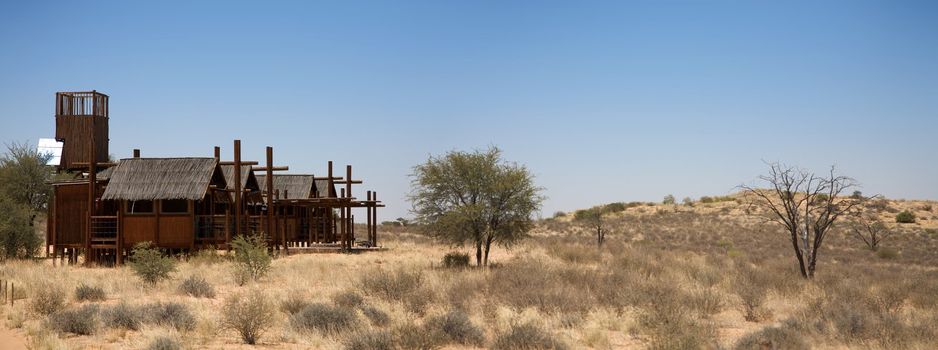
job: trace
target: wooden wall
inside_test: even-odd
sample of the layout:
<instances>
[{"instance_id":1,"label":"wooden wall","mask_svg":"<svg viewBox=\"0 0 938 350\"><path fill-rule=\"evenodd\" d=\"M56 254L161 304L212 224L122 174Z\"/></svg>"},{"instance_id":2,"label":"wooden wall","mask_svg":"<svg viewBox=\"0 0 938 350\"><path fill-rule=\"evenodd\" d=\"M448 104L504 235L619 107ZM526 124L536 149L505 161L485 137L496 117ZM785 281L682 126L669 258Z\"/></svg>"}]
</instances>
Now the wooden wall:
<instances>
[{"instance_id":1,"label":"wooden wall","mask_svg":"<svg viewBox=\"0 0 938 350\"><path fill-rule=\"evenodd\" d=\"M50 217L50 223L53 227L51 233L55 235L54 240L48 242L48 245L54 243L58 246L83 246L84 242L84 233L87 223L88 184L75 183L77 184L58 185L54 186L54 213Z\"/></svg>"},{"instance_id":2,"label":"wooden wall","mask_svg":"<svg viewBox=\"0 0 938 350\"><path fill-rule=\"evenodd\" d=\"M82 116L56 115L56 139L64 142L60 166L64 169L75 169L82 168L73 164L77 162L89 162L89 148L92 129L92 117L94 120L95 130L96 157L98 162L108 162L108 118L103 116Z\"/></svg>"}]
</instances>

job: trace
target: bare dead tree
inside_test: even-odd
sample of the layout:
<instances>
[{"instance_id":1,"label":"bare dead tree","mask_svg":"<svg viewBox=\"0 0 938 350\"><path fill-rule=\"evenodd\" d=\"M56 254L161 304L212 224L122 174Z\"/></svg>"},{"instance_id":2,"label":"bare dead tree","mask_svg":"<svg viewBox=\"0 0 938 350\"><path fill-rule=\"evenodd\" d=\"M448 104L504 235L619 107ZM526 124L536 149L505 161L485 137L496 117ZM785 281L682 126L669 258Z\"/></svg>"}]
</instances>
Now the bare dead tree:
<instances>
[{"instance_id":1,"label":"bare dead tree","mask_svg":"<svg viewBox=\"0 0 938 350\"><path fill-rule=\"evenodd\" d=\"M804 278L813 278L818 260L818 252L831 228L841 217L852 212L861 201L842 195L857 187L856 181L849 177L836 175L833 165L827 176L819 176L806 170L777 163L769 163L770 169L768 174L758 177L761 181L767 184L769 188L760 188L744 185L740 186L750 200L750 205L760 207L769 211L771 220L783 226L789 235L800 271Z\"/></svg>"},{"instance_id":2,"label":"bare dead tree","mask_svg":"<svg viewBox=\"0 0 938 350\"><path fill-rule=\"evenodd\" d=\"M853 223L852 231L855 237L864 242L870 250L877 251L882 242L894 233L881 218L880 214L884 205L863 205L858 207ZM871 197L872 200L881 201L882 199Z\"/></svg>"},{"instance_id":3,"label":"bare dead tree","mask_svg":"<svg viewBox=\"0 0 938 350\"><path fill-rule=\"evenodd\" d=\"M605 241L605 237L607 232L603 216L603 209L600 207L594 207L594 208L579 210L574 213L574 220L582 222L594 229L596 234L598 248L602 248Z\"/></svg>"}]
</instances>

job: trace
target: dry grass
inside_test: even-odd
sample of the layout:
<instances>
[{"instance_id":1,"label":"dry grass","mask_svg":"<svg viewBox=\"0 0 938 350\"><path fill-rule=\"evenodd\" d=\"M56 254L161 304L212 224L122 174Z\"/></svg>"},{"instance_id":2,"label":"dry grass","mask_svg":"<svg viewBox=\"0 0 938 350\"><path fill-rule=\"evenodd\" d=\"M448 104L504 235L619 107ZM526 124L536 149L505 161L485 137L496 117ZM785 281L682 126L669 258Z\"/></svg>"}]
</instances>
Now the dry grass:
<instances>
[{"instance_id":1,"label":"dry grass","mask_svg":"<svg viewBox=\"0 0 938 350\"><path fill-rule=\"evenodd\" d=\"M938 240L931 214L924 213L922 202L891 202L886 205L897 210L913 210L921 220L903 227L884 245L898 253L890 259L879 258L845 232L833 231L822 249L817 279L808 282L798 277L789 242L772 226L745 214L744 206L731 200L685 206L635 205L611 215L606 246L598 250L590 232L562 217L541 222L533 237L512 250L493 250L493 268L438 268L450 249L400 228L393 235L383 234L380 240L391 250L364 254L299 255L274 259L269 274L242 287L230 276L234 263L220 252L201 252L189 262L179 261L171 280L145 285L127 268L52 267L46 262L6 262L0 265L0 278L17 282L17 302L1 307L9 326L25 329L34 348L241 348L240 332L227 330L222 312L228 299L262 290L265 300L279 310L271 313L260 345L274 349L313 348L331 349L534 348L740 348L862 348L935 348L938 344L938 268ZM216 298L200 298L179 288L192 275L214 288ZM68 297L85 282L107 291L107 299Z\"/></svg>"}]
</instances>

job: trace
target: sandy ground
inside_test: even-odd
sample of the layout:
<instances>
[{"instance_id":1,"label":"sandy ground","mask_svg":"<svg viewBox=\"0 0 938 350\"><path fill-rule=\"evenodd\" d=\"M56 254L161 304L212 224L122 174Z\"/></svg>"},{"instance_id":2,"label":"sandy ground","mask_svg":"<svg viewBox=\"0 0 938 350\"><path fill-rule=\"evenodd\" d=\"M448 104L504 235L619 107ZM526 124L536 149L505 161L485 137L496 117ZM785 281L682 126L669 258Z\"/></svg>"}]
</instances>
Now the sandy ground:
<instances>
[{"instance_id":1,"label":"sandy ground","mask_svg":"<svg viewBox=\"0 0 938 350\"><path fill-rule=\"evenodd\" d=\"M0 325L0 349L9 350L23 350L27 349L27 342L25 336L21 330L13 330L9 329L4 326Z\"/></svg>"}]
</instances>

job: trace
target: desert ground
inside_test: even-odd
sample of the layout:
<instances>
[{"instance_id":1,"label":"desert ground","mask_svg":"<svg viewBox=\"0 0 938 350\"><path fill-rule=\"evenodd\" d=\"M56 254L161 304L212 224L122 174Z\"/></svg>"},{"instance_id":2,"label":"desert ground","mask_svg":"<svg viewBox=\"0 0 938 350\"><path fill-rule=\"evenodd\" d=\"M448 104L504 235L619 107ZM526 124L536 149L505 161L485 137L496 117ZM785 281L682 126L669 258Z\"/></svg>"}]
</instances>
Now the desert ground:
<instances>
[{"instance_id":1,"label":"desert ground","mask_svg":"<svg viewBox=\"0 0 938 350\"><path fill-rule=\"evenodd\" d=\"M895 232L875 254L852 236L846 224L839 225L826 240L814 281L800 278L789 241L780 228L741 201L727 198L711 203L671 204L633 203L606 217L607 243L598 250L591 229L573 220L570 213L539 220L530 237L511 247L495 247L489 269L443 267L440 260L449 252L471 253L468 247L443 246L407 227L382 227L379 236L387 250L357 254L301 254L276 257L267 276L239 287L232 275L232 263L219 252L202 252L180 261L170 279L151 286L144 283L128 268L53 266L49 260L4 262L0 267L0 278L17 284L16 300L0 308L7 328L21 335L31 349L208 348L329 349L443 348L448 349L511 348L604 349L631 348L678 349L705 348L932 349L938 345L938 202L890 200L884 218ZM223 325L226 300L260 294L275 311L257 345L244 345L239 334ZM178 305L161 320L128 326L112 318L120 306L129 314L152 312L154 303ZM214 297L193 297L179 287L190 276L202 277L214 288ZM103 301L79 301L75 290L82 284L104 290ZM904 209L915 212L917 223L895 225L894 214ZM88 327L86 336L61 331L63 322L76 322ZM296 310L317 304L322 313L307 316ZM77 319L67 317L80 309L94 310Z\"/></svg>"}]
</instances>

